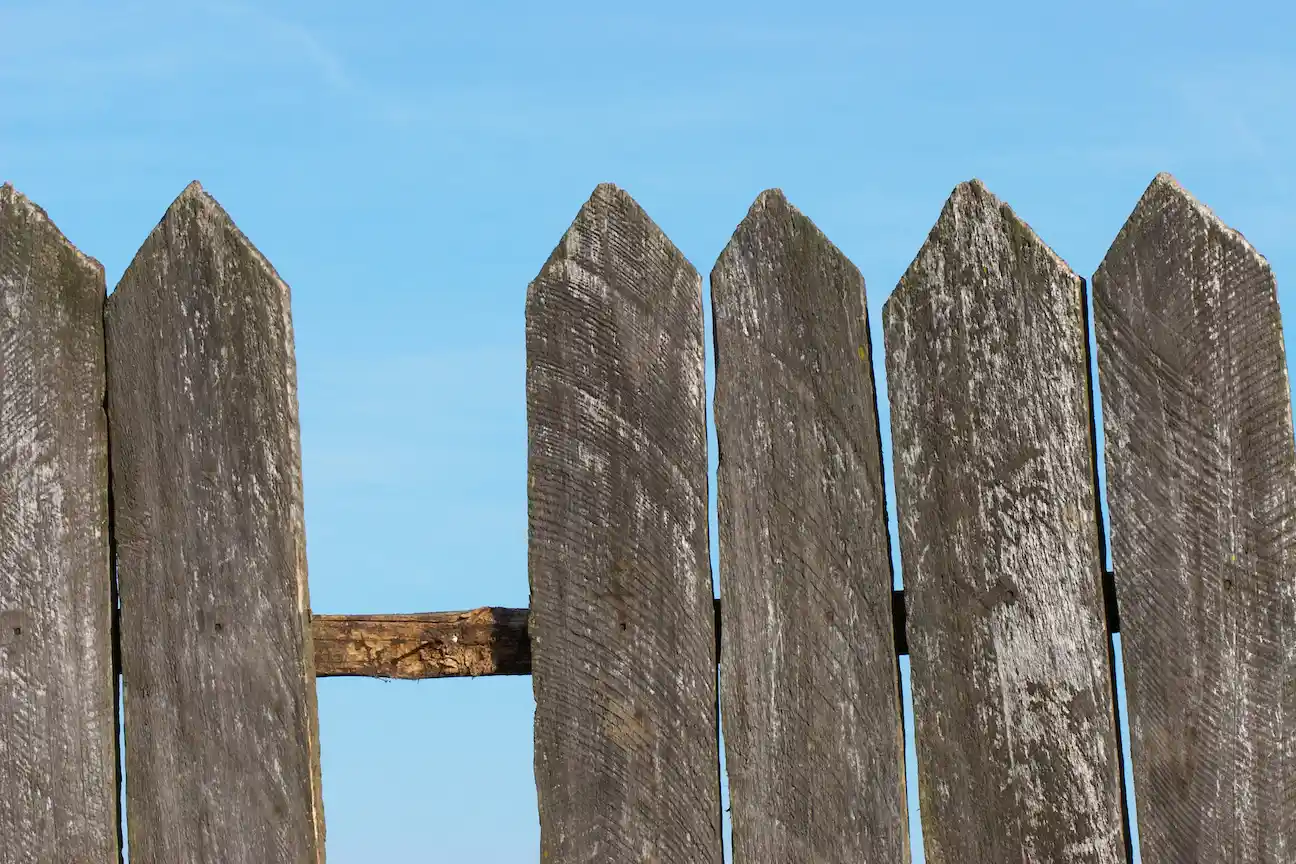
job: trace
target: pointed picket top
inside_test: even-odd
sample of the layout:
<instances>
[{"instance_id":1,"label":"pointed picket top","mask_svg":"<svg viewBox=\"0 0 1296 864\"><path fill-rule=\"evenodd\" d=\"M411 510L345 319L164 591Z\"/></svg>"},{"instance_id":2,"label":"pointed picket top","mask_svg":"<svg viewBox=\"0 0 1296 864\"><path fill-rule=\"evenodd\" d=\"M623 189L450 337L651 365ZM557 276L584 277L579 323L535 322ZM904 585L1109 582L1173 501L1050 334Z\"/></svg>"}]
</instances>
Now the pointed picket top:
<instances>
[{"instance_id":1,"label":"pointed picket top","mask_svg":"<svg viewBox=\"0 0 1296 864\"><path fill-rule=\"evenodd\" d=\"M804 213L791 204L780 188L769 188L758 195L719 256L712 272L713 283L717 275L732 275L735 269L756 256L776 254L790 262L794 259L815 266L831 259L834 267L839 267L858 275L858 269ZM739 288L739 283L732 283L732 287Z\"/></svg>"},{"instance_id":2,"label":"pointed picket top","mask_svg":"<svg viewBox=\"0 0 1296 864\"><path fill-rule=\"evenodd\" d=\"M1119 756L1103 600L1083 281L1005 204L976 180L956 187L925 243L883 311L900 545L904 571L924 839L928 860L1004 861L1016 858L1110 864L1125 860Z\"/></svg>"},{"instance_id":3,"label":"pointed picket top","mask_svg":"<svg viewBox=\"0 0 1296 864\"><path fill-rule=\"evenodd\" d=\"M833 863L908 860L903 764L903 731L890 603L892 584L881 451L864 279L853 263L776 188L758 195L710 273L716 363L715 424L720 453L717 493L723 640L720 681L733 829L733 847L746 862Z\"/></svg>"},{"instance_id":4,"label":"pointed picket top","mask_svg":"<svg viewBox=\"0 0 1296 864\"><path fill-rule=\"evenodd\" d=\"M1038 258L1041 266L1050 267L1069 281L1077 277L1063 259L1037 235L1030 225L1017 216L1011 207L989 191L983 182L975 178L955 186L922 248L884 305L884 320L892 301L902 302L927 281L918 277L939 260L981 266L990 274L995 273L999 265L1011 262L1022 256ZM931 282L928 287L938 289L939 282Z\"/></svg>"},{"instance_id":5,"label":"pointed picket top","mask_svg":"<svg viewBox=\"0 0 1296 864\"><path fill-rule=\"evenodd\" d=\"M83 265L103 273L102 264L96 259L84 253L64 235L45 210L21 192L10 182L0 183L0 220L20 219L30 224L47 226L47 230L55 235L60 243L76 256Z\"/></svg>"},{"instance_id":6,"label":"pointed picket top","mask_svg":"<svg viewBox=\"0 0 1296 864\"><path fill-rule=\"evenodd\" d=\"M109 299L106 312L109 420L121 614L120 649L124 696L127 823L132 855L142 861L273 860L313 864L323 859L324 839L314 667L310 630L295 357L288 287L223 209L197 182L179 194L146 239Z\"/></svg>"},{"instance_id":7,"label":"pointed picket top","mask_svg":"<svg viewBox=\"0 0 1296 864\"><path fill-rule=\"evenodd\" d=\"M605 243L609 236L632 237L645 248L658 251L675 266L692 267L663 231L629 193L615 184L605 182L597 185L572 222L542 268L536 279L527 286L527 304L532 304L537 287L546 286L552 291L558 283L545 278L555 266L567 273L575 261L586 258L605 260L609 266L621 266L616 246ZM624 287L635 289L635 285L627 283Z\"/></svg>"},{"instance_id":8,"label":"pointed picket top","mask_svg":"<svg viewBox=\"0 0 1296 864\"><path fill-rule=\"evenodd\" d=\"M1296 468L1287 359L1274 274L1261 253L1165 172L1150 183L1094 275L1094 311L1104 423L1107 490L1116 585L1119 598L1142 857L1149 864L1188 860L1210 864L1239 860L1270 864L1293 860L1296 801L1288 792L1296 778L1290 743L1296 729L1296 615L1290 585L1296 566Z\"/></svg>"},{"instance_id":9,"label":"pointed picket top","mask_svg":"<svg viewBox=\"0 0 1296 864\"><path fill-rule=\"evenodd\" d=\"M103 407L105 380L103 316L104 268L69 242L43 210L7 183L0 187L0 680L0 832L7 859L51 864L64 861L117 861L119 820L112 620L112 572L109 542L107 443Z\"/></svg>"},{"instance_id":10,"label":"pointed picket top","mask_svg":"<svg viewBox=\"0 0 1296 864\"><path fill-rule=\"evenodd\" d=\"M196 244L214 254L223 255L237 248L266 272L287 298L291 291L269 261L240 229L229 214L198 180L190 182L172 202L140 248L114 291L109 297L109 308L113 307L118 290L132 282L127 276L137 267L144 266L148 252L160 244L164 246L178 242L184 245ZM211 280L211 287L219 288L219 280Z\"/></svg>"},{"instance_id":11,"label":"pointed picket top","mask_svg":"<svg viewBox=\"0 0 1296 864\"><path fill-rule=\"evenodd\" d=\"M1192 194L1170 172L1160 172L1149 184L1117 236L1104 259L1104 265L1149 232L1168 230L1170 221L1195 222L1199 227L1218 233L1229 245L1233 253L1247 258L1253 266L1269 271L1268 261L1246 238L1241 232L1229 226L1208 206ZM1098 272L1104 272L1101 264Z\"/></svg>"},{"instance_id":12,"label":"pointed picket top","mask_svg":"<svg viewBox=\"0 0 1296 864\"><path fill-rule=\"evenodd\" d=\"M630 196L611 184L598 185L526 293L530 624L535 717L535 765L543 861L637 863L647 853L665 860L718 864L723 856L718 775L715 622L707 530L707 459L701 281L697 272Z\"/></svg>"}]
</instances>

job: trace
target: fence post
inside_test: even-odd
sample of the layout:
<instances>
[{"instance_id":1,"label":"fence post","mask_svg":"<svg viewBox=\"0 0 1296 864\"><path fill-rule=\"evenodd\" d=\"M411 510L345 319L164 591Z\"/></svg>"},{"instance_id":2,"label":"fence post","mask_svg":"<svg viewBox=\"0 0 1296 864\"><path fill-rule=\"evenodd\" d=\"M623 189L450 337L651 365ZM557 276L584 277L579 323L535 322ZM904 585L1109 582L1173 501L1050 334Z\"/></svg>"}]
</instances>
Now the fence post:
<instances>
[{"instance_id":1,"label":"fence post","mask_svg":"<svg viewBox=\"0 0 1296 864\"><path fill-rule=\"evenodd\" d=\"M549 864L681 864L721 862L714 614L708 548L703 322L700 277L626 192L600 184L528 289L526 309L532 675L536 702L535 763L541 830L541 860Z\"/></svg>"},{"instance_id":2,"label":"fence post","mask_svg":"<svg viewBox=\"0 0 1296 864\"><path fill-rule=\"evenodd\" d=\"M107 303L107 356L115 527L118 552L125 710L127 815L131 864L289 864L318 864L324 854L313 661L310 639L297 399L289 289L211 197L194 183L179 196L143 245Z\"/></svg>"},{"instance_id":3,"label":"fence post","mask_svg":"<svg viewBox=\"0 0 1296 864\"><path fill-rule=\"evenodd\" d=\"M102 863L119 860L117 749L108 509L107 429L103 411L105 381L103 325L104 273L99 263L77 251L39 208L7 184L0 188L0 861L28 864Z\"/></svg>"},{"instance_id":4,"label":"fence post","mask_svg":"<svg viewBox=\"0 0 1296 864\"><path fill-rule=\"evenodd\" d=\"M904 567L923 827L928 861L1022 861L1115 863L1124 860L1118 759L1101 582L1083 282L1011 211L976 181L955 188L930 236L883 309L902 562Z\"/></svg>"},{"instance_id":5,"label":"fence post","mask_svg":"<svg viewBox=\"0 0 1296 864\"><path fill-rule=\"evenodd\" d=\"M1167 175L1159 175L1145 192L1093 278L1113 559L1120 609L1142 856L1146 864L1175 862L1285 864L1296 856L1296 806L1293 743L1296 729L1296 470L1287 361L1273 273L1256 250Z\"/></svg>"},{"instance_id":6,"label":"fence post","mask_svg":"<svg viewBox=\"0 0 1296 864\"><path fill-rule=\"evenodd\" d=\"M776 189L759 195L711 272L716 354L716 425L720 451L718 493L723 640L721 683L735 861L741 864L782 864L908 860L902 722L892 617L892 576L875 390L864 280L853 264Z\"/></svg>"}]
</instances>

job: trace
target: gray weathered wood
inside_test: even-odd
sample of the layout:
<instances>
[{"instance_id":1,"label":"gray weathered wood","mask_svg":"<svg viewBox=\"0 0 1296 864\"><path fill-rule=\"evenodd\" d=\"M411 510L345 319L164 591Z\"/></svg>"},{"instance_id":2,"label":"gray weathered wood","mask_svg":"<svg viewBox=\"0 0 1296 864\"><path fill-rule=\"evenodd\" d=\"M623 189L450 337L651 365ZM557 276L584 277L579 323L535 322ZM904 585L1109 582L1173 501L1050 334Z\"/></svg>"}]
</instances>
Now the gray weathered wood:
<instances>
[{"instance_id":1,"label":"gray weathered wood","mask_svg":"<svg viewBox=\"0 0 1296 864\"><path fill-rule=\"evenodd\" d=\"M708 548L703 326L700 280L695 270L627 194L611 185L599 185L528 290L526 310L532 672L535 697L535 765L541 829L541 861L554 864L686 864L721 861L714 615Z\"/></svg>"},{"instance_id":2,"label":"gray weathered wood","mask_svg":"<svg viewBox=\"0 0 1296 864\"><path fill-rule=\"evenodd\" d=\"M112 596L108 520L108 449L104 411L103 268L76 250L39 208L7 184L0 188L0 862L31 864L105 864L119 858L115 686L112 647Z\"/></svg>"},{"instance_id":3,"label":"gray weathered wood","mask_svg":"<svg viewBox=\"0 0 1296 864\"><path fill-rule=\"evenodd\" d=\"M975 181L956 187L930 236L883 309L900 538L908 611L921 809L928 862L1123 862L1117 742L1109 674L1096 514L1083 282L1006 206Z\"/></svg>"},{"instance_id":4,"label":"gray weathered wood","mask_svg":"<svg viewBox=\"0 0 1296 864\"><path fill-rule=\"evenodd\" d=\"M1241 862L1288 864L1296 854L1296 549L1296 459L1285 349L1273 275L1262 256L1166 174L1150 185L1094 276L1112 550L1120 604L1142 859L1147 864Z\"/></svg>"},{"instance_id":5,"label":"gray weathered wood","mask_svg":"<svg viewBox=\"0 0 1296 864\"><path fill-rule=\"evenodd\" d=\"M892 580L881 455L864 280L852 263L775 189L758 197L711 272L716 358L715 420L720 450L718 504L724 649L720 674L735 861L744 864L896 862L908 859L902 722L892 616Z\"/></svg>"},{"instance_id":6,"label":"gray weathered wood","mask_svg":"<svg viewBox=\"0 0 1296 864\"><path fill-rule=\"evenodd\" d=\"M314 678L310 637L297 401L289 289L213 199L194 183L179 196L147 239L107 303L107 354L115 533L118 550L126 736L127 815L131 864L313 864L324 859Z\"/></svg>"}]
</instances>

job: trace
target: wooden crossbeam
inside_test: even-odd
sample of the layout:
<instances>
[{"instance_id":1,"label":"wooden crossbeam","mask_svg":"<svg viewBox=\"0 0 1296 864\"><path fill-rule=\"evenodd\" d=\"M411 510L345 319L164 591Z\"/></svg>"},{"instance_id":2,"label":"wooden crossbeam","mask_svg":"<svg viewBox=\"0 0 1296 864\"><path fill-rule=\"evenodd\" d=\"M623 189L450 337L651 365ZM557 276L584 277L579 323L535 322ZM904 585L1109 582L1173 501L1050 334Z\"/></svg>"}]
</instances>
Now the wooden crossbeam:
<instances>
[{"instance_id":1,"label":"wooden crossbeam","mask_svg":"<svg viewBox=\"0 0 1296 864\"><path fill-rule=\"evenodd\" d=\"M317 677L352 676L409 679L531 674L531 657L527 609L483 607L467 611L393 615L316 615L311 619Z\"/></svg>"},{"instance_id":2,"label":"wooden crossbeam","mask_svg":"<svg viewBox=\"0 0 1296 864\"><path fill-rule=\"evenodd\" d=\"M466 611L379 615L314 615L312 619L316 677L370 677L412 680L454 677L532 674L527 608L482 607ZM905 591L896 589L891 595L896 655L908 655ZM1119 632L1119 614L1116 608L1113 573L1107 570L1103 575L1103 589L1110 633ZM720 598L715 599L717 660L721 647Z\"/></svg>"}]
</instances>

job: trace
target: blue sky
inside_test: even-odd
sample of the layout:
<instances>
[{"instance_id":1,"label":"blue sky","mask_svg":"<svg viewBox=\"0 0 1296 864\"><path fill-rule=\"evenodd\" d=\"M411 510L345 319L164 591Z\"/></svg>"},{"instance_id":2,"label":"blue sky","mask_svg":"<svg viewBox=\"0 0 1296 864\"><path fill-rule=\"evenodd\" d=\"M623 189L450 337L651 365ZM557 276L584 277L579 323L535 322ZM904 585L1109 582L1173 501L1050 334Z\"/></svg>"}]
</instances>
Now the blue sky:
<instances>
[{"instance_id":1,"label":"blue sky","mask_svg":"<svg viewBox=\"0 0 1296 864\"><path fill-rule=\"evenodd\" d=\"M866 275L874 335L881 335L880 308L958 182L979 176L1083 276L1090 276L1147 183L1167 169L1271 260L1290 327L1296 266L1296 15L1290 4L1167 2L885 4L827 3L326 3L0 2L0 175L44 207L73 242L104 263L111 287L173 197L197 178L228 210L294 289L311 593L318 613L425 611L527 603L523 300L525 289L597 182L611 181L630 191L704 275L758 192L778 185ZM482 864L536 860L539 839L531 761L532 702L529 678L401 683L327 679L319 687L330 862L473 860Z\"/></svg>"}]
</instances>

